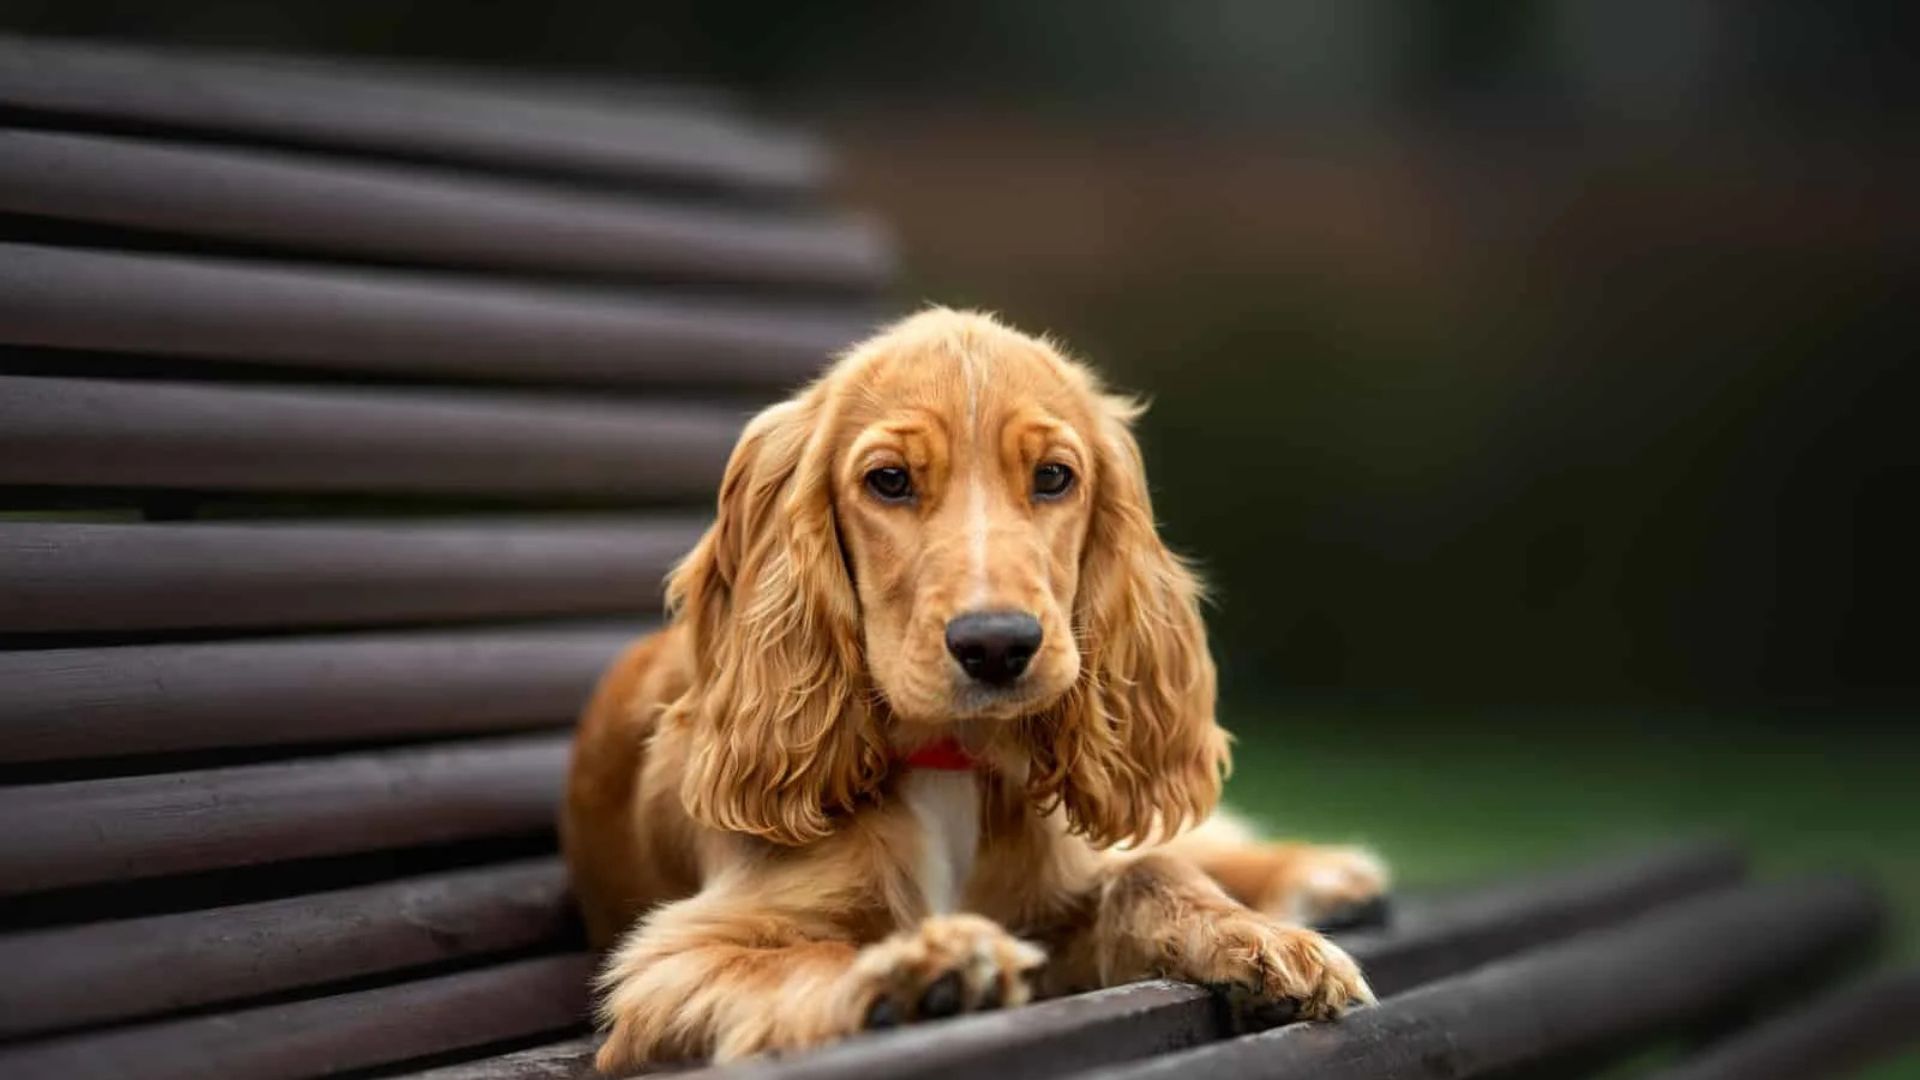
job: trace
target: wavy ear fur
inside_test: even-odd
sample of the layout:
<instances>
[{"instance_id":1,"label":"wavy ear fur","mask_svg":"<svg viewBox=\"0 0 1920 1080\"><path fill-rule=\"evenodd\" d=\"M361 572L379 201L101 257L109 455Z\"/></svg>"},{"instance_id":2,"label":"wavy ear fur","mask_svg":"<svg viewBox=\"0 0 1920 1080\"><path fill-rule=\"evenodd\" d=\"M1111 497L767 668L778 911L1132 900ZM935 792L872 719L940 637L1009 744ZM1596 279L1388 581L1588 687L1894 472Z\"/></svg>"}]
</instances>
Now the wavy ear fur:
<instances>
[{"instance_id":1,"label":"wavy ear fur","mask_svg":"<svg viewBox=\"0 0 1920 1080\"><path fill-rule=\"evenodd\" d=\"M1100 395L1092 514L1073 620L1083 652L1081 678L1056 710L1028 722L1035 765L1030 782L1038 798L1063 804L1073 828L1101 846L1163 838L1205 818L1217 803L1229 761L1228 736L1214 721L1216 678L1200 611L1202 588L1195 574L1160 541L1154 523L1141 452L1129 428L1143 407L1125 398Z\"/></svg>"},{"instance_id":2,"label":"wavy ear fur","mask_svg":"<svg viewBox=\"0 0 1920 1080\"><path fill-rule=\"evenodd\" d=\"M886 745L872 716L858 629L857 604L841 552L831 501L825 390L818 385L795 399L770 407L748 424L726 468L715 523L667 582L668 609L690 629L697 673L692 688L669 707L666 721L689 733L691 746L679 793L691 817L706 825L796 846L829 834L836 814L850 809L885 776Z\"/></svg>"}]
</instances>

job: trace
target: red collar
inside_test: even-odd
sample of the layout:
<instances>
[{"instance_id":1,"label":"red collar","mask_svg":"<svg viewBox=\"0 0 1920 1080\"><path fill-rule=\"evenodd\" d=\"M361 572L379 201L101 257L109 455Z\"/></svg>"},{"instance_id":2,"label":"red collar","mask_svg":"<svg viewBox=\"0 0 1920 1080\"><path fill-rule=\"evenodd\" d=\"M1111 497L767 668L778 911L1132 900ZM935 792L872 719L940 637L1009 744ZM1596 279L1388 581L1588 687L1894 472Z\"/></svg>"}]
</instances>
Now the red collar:
<instances>
[{"instance_id":1,"label":"red collar","mask_svg":"<svg viewBox=\"0 0 1920 1080\"><path fill-rule=\"evenodd\" d=\"M970 771L981 766L981 761L965 749L957 739L950 736L927 743L897 759L900 764L909 768L949 771Z\"/></svg>"}]
</instances>

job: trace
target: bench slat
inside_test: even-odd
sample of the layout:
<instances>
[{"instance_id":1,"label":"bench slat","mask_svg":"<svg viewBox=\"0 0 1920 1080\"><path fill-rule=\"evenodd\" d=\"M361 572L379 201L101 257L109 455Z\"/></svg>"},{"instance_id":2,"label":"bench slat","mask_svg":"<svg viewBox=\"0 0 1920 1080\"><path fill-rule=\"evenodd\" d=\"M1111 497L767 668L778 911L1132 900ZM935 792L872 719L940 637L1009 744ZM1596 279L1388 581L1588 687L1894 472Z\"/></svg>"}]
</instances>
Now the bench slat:
<instances>
[{"instance_id":1,"label":"bench slat","mask_svg":"<svg viewBox=\"0 0 1920 1080\"><path fill-rule=\"evenodd\" d=\"M566 734L506 738L276 763L145 776L0 787L0 892L4 894L481 838L536 835L552 828L569 749Z\"/></svg>"},{"instance_id":2,"label":"bench slat","mask_svg":"<svg viewBox=\"0 0 1920 1080\"><path fill-rule=\"evenodd\" d=\"M23 1080L90 1078L288 1080L379 1066L449 1051L570 1030L586 1022L586 984L593 962L584 953L522 961L352 993L19 1045L0 1051L0 1075Z\"/></svg>"},{"instance_id":3,"label":"bench slat","mask_svg":"<svg viewBox=\"0 0 1920 1080\"><path fill-rule=\"evenodd\" d=\"M601 670L644 627L638 624L374 633L101 648L24 650L0 654L0 762L33 762L222 748L343 742L427 735L476 734L570 724Z\"/></svg>"},{"instance_id":4,"label":"bench slat","mask_svg":"<svg viewBox=\"0 0 1920 1080\"><path fill-rule=\"evenodd\" d=\"M0 970L32 973L31 980L0 980L0 1034L8 1037L138 1017L464 957L558 944L565 937L572 916L565 868L557 858L538 858L271 901L0 936Z\"/></svg>"},{"instance_id":5,"label":"bench slat","mask_svg":"<svg viewBox=\"0 0 1920 1080\"><path fill-rule=\"evenodd\" d=\"M1336 1080L1371 1080L1379 1076L1464 1080L1546 1065L1572 1056L1617 1050L1760 995L1777 999L1782 988L1870 938L1884 919L1883 905L1867 889L1851 881L1820 880L1763 885L1712 894L1609 930L1592 933L1423 987L1330 1024L1298 1024L1168 1055L1099 1074L1106 1080L1241 1080L1245 1078Z\"/></svg>"},{"instance_id":6,"label":"bench slat","mask_svg":"<svg viewBox=\"0 0 1920 1080\"><path fill-rule=\"evenodd\" d=\"M292 389L0 375L0 483L248 491L402 493L648 499L709 498L749 410L745 406L540 400L460 391Z\"/></svg>"},{"instance_id":7,"label":"bench slat","mask_svg":"<svg viewBox=\"0 0 1920 1080\"><path fill-rule=\"evenodd\" d=\"M1209 992L1194 985L1154 980L1039 1002L1016 1010L983 1013L856 1038L787 1060L760 1060L696 1071L701 1080L848 1080L852 1078L937 1077L954 1079L991 1075L996 1080L1022 1080L1051 1076L1069 1067L1127 1061L1221 1038L1228 1032Z\"/></svg>"},{"instance_id":8,"label":"bench slat","mask_svg":"<svg viewBox=\"0 0 1920 1080\"><path fill-rule=\"evenodd\" d=\"M662 575L696 541L705 523L694 517L664 516L590 519L463 519L454 524L397 521L389 523L160 524L0 523L0 632L124 631L172 628L319 626L515 616L637 614L657 608Z\"/></svg>"},{"instance_id":9,"label":"bench slat","mask_svg":"<svg viewBox=\"0 0 1920 1080\"><path fill-rule=\"evenodd\" d=\"M816 187L824 176L824 154L814 141L710 108L676 106L659 100L593 101L569 95L489 88L482 82L319 62L147 51L0 37L0 105L35 114L151 130L170 131L568 175L797 193Z\"/></svg>"},{"instance_id":10,"label":"bench slat","mask_svg":"<svg viewBox=\"0 0 1920 1080\"><path fill-rule=\"evenodd\" d=\"M603 1080L592 1064L599 1042L599 1037L590 1035L550 1043L507 1054L476 1059L405 1075L411 1080Z\"/></svg>"},{"instance_id":11,"label":"bench slat","mask_svg":"<svg viewBox=\"0 0 1920 1080\"><path fill-rule=\"evenodd\" d=\"M1676 1067L1655 1074L1655 1080L1803 1080L1808 1077L1850 1076L1864 1067L1907 1050L1920 1049L1920 968L1875 977L1770 1019L1754 1030L1739 1033Z\"/></svg>"},{"instance_id":12,"label":"bench slat","mask_svg":"<svg viewBox=\"0 0 1920 1080\"><path fill-rule=\"evenodd\" d=\"M1228 1033L1211 996L1199 987L1169 982L1151 982L1043 1002L1019 1010L984 1014L863 1037L789 1061L748 1063L701 1073L715 1080L846 1080L853 1078L956 1078L991 1074L997 1080L1023 1080L1135 1059L1225 1037ZM1453 972L1589 929L1611 925L1668 902L1729 884L1745 872L1741 858L1724 844L1699 843L1462 895L1404 919L1405 925L1383 934L1339 935L1385 992L1406 988L1408 980Z\"/></svg>"},{"instance_id":13,"label":"bench slat","mask_svg":"<svg viewBox=\"0 0 1920 1080\"><path fill-rule=\"evenodd\" d=\"M1365 930L1339 935L1341 942L1363 965L1372 987L1383 997L1546 943L1599 927L1621 923L1671 903L1737 883L1747 875L1746 859L1737 847L1721 841L1703 840L1547 875L1471 889L1397 916L1392 930Z\"/></svg>"},{"instance_id":14,"label":"bench slat","mask_svg":"<svg viewBox=\"0 0 1920 1080\"><path fill-rule=\"evenodd\" d=\"M500 283L388 270L321 268L180 256L75 250L20 243L0 243L0 344L214 358L265 365L300 365L342 370L556 382L788 384L808 377L831 355L865 334L875 320L855 306L712 300Z\"/></svg>"},{"instance_id":15,"label":"bench slat","mask_svg":"<svg viewBox=\"0 0 1920 1080\"><path fill-rule=\"evenodd\" d=\"M0 211L160 232L410 262L558 273L645 275L686 280L841 288L877 288L891 271L890 253L878 230L861 219L799 211L755 213L652 201L425 170L347 162L275 152L175 144L131 138L0 129Z\"/></svg>"}]
</instances>

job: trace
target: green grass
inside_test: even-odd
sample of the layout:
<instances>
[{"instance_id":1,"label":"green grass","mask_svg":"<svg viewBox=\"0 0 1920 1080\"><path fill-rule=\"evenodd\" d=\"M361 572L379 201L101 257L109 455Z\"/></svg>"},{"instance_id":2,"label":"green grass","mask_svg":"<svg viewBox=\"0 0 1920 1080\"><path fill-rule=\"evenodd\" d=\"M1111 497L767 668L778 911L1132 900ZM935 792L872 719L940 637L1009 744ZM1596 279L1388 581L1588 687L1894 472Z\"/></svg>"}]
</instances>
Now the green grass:
<instances>
[{"instance_id":1,"label":"green grass","mask_svg":"<svg viewBox=\"0 0 1920 1080\"><path fill-rule=\"evenodd\" d=\"M1492 877L1702 834L1720 834L1744 843L1762 875L1841 870L1867 876L1884 890L1895 912L1888 962L1920 960L1920 725L1887 722L1829 723L1745 722L1713 717L1481 716L1326 706L1267 705L1224 710L1238 740L1228 802L1281 836L1370 843L1388 859L1402 884L1417 886ZM1875 1078L1920 1077L1920 1060L1907 1060L1873 1071Z\"/></svg>"}]
</instances>

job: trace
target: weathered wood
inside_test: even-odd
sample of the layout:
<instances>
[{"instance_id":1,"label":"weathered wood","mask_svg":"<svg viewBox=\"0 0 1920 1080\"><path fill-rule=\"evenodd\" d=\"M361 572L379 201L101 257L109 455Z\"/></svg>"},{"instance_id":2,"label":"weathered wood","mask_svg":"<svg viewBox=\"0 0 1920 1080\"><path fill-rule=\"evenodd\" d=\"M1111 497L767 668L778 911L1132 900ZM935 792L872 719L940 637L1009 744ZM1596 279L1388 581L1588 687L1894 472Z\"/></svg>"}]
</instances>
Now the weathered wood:
<instances>
[{"instance_id":1,"label":"weathered wood","mask_svg":"<svg viewBox=\"0 0 1920 1080\"><path fill-rule=\"evenodd\" d=\"M1875 977L1770 1019L1756 1028L1736 1035L1676 1067L1657 1073L1657 1080L1811 1080L1854 1076L1858 1070L1906 1051L1920 1050L1920 968Z\"/></svg>"},{"instance_id":2,"label":"weathered wood","mask_svg":"<svg viewBox=\"0 0 1920 1080\"><path fill-rule=\"evenodd\" d=\"M1613 929L1592 933L1425 986L1330 1024L1299 1024L1187 1050L1100 1073L1109 1080L1238 1080L1242 1078L1370 1080L1383 1076L1463 1080L1538 1067L1575 1056L1630 1047L1643 1038L1680 1027L1759 996L1777 998L1798 979L1870 938L1885 917L1881 902L1857 882L1822 880L1756 886L1703 896Z\"/></svg>"},{"instance_id":3,"label":"weathered wood","mask_svg":"<svg viewBox=\"0 0 1920 1080\"><path fill-rule=\"evenodd\" d=\"M557 858L538 858L271 901L0 936L0 972L16 973L0 979L0 1034L8 1037L132 1018L460 958L559 944L571 923L566 871Z\"/></svg>"},{"instance_id":4,"label":"weathered wood","mask_svg":"<svg viewBox=\"0 0 1920 1080\"><path fill-rule=\"evenodd\" d=\"M592 1063L600 1039L594 1036L583 1036L510 1053L408 1074L409 1080L602 1080Z\"/></svg>"},{"instance_id":5,"label":"weathered wood","mask_svg":"<svg viewBox=\"0 0 1920 1080\"><path fill-rule=\"evenodd\" d=\"M557 734L506 738L276 763L146 776L5 787L0 797L0 893L11 894L68 886L496 836L527 836L551 829L563 780L568 738Z\"/></svg>"},{"instance_id":6,"label":"weathered wood","mask_svg":"<svg viewBox=\"0 0 1920 1080\"><path fill-rule=\"evenodd\" d=\"M1746 874L1745 858L1737 848L1720 841L1697 841L1646 854L1602 862L1562 872L1467 890L1398 912L1391 929L1339 934L1340 941L1361 963L1376 994L1393 994L1498 958L1595 928L1620 923L1666 904L1739 882Z\"/></svg>"},{"instance_id":7,"label":"weathered wood","mask_svg":"<svg viewBox=\"0 0 1920 1080\"><path fill-rule=\"evenodd\" d=\"M472 79L463 81L319 62L160 52L0 37L0 105L29 114L125 128L202 133L231 138L491 166L544 173L793 192L815 187L824 173L824 155L813 141L710 109L677 107L659 100L595 101L531 93L524 87L495 91Z\"/></svg>"},{"instance_id":8,"label":"weathered wood","mask_svg":"<svg viewBox=\"0 0 1920 1080\"><path fill-rule=\"evenodd\" d=\"M0 344L214 358L246 363L307 366L354 371L504 379L516 381L786 385L803 379L872 326L873 315L848 305L752 303L499 283L387 270L300 267L181 256L75 250L0 242Z\"/></svg>"},{"instance_id":9,"label":"weathered wood","mask_svg":"<svg viewBox=\"0 0 1920 1080\"><path fill-rule=\"evenodd\" d=\"M0 762L45 761L221 748L342 742L425 735L474 734L569 725L598 675L617 652L645 629L634 625L600 624L349 634L101 648L45 649L0 653Z\"/></svg>"},{"instance_id":10,"label":"weathered wood","mask_svg":"<svg viewBox=\"0 0 1920 1080\"><path fill-rule=\"evenodd\" d=\"M657 608L662 575L696 540L704 523L693 517L664 515L651 517L524 519L461 519L456 525L428 521L170 524L0 523L0 632L128 631L142 629L264 626L278 628L540 615L645 614Z\"/></svg>"},{"instance_id":11,"label":"weathered wood","mask_svg":"<svg viewBox=\"0 0 1920 1080\"><path fill-rule=\"evenodd\" d=\"M732 1080L849 1080L853 1078L956 1078L991 1074L997 1080L1023 1080L1151 1056L1227 1036L1228 1026L1211 996L1200 988L1171 982L1149 982L1040 1003L1012 1012L984 1014L862 1037L787 1062L746 1064L702 1074ZM1404 928L1350 939L1362 965L1380 964L1388 988L1403 989L1409 979L1458 970L1583 931L1628 919L1656 905L1725 885L1742 874L1742 861L1723 844L1688 844L1671 850L1464 894L1424 912L1409 906Z\"/></svg>"},{"instance_id":12,"label":"weathered wood","mask_svg":"<svg viewBox=\"0 0 1920 1080\"><path fill-rule=\"evenodd\" d=\"M463 391L292 389L0 375L0 484L172 488L203 490L624 498L631 499L709 498L750 408L746 406L547 400Z\"/></svg>"},{"instance_id":13,"label":"weathered wood","mask_svg":"<svg viewBox=\"0 0 1920 1080\"><path fill-rule=\"evenodd\" d=\"M578 954L521 961L364 991L18 1045L0 1051L0 1074L15 1080L70 1080L86 1078L289 1080L385 1065L454 1050L566 1031L584 1024L591 958Z\"/></svg>"},{"instance_id":14,"label":"weathered wood","mask_svg":"<svg viewBox=\"0 0 1920 1080\"><path fill-rule=\"evenodd\" d=\"M876 288L890 272L890 254L878 230L860 218L795 210L752 212L642 199L442 172L288 154L105 136L16 130L0 132L0 211L166 233L407 262L561 273L638 275L687 280L849 288Z\"/></svg>"},{"instance_id":15,"label":"weathered wood","mask_svg":"<svg viewBox=\"0 0 1920 1080\"><path fill-rule=\"evenodd\" d=\"M976 1014L953 1020L863 1036L788 1060L756 1061L698 1071L703 1080L840 1080L867 1077L957 1078L991 1076L998 1080L1037 1080L1076 1066L1093 1066L1154 1055L1223 1037L1229 1030L1207 991L1191 985L1155 980L1042 1002L1016 1010Z\"/></svg>"}]
</instances>

